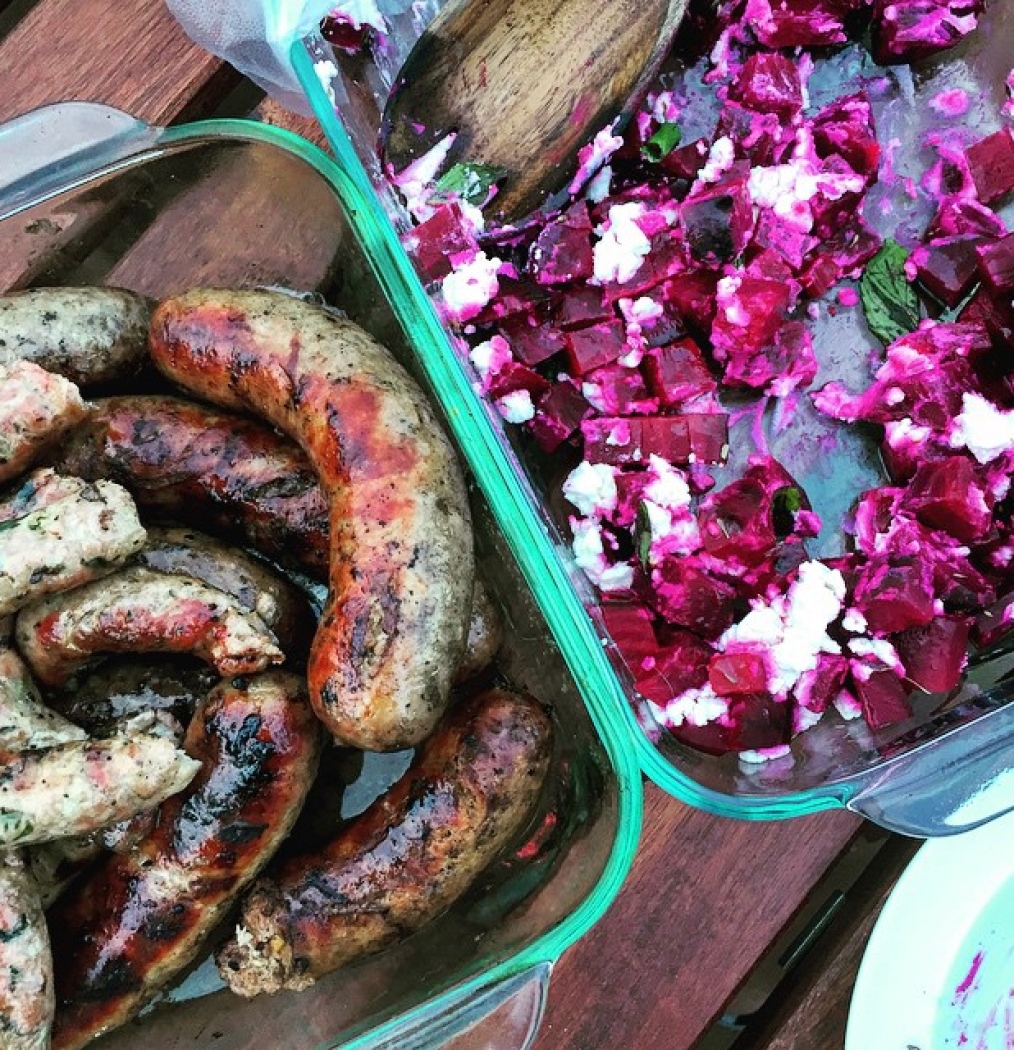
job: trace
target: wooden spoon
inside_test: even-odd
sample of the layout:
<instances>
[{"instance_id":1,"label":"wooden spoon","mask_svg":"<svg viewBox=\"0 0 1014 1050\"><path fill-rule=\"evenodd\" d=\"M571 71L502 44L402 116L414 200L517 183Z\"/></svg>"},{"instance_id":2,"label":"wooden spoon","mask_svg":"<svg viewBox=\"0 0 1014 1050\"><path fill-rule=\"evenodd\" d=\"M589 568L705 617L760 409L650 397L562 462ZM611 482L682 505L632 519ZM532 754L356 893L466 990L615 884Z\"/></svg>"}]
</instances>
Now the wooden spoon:
<instances>
[{"instance_id":1,"label":"wooden spoon","mask_svg":"<svg viewBox=\"0 0 1014 1050\"><path fill-rule=\"evenodd\" d=\"M418 40L405 63L385 110L380 143L383 163L397 174L451 132L458 133L446 164L462 161L493 166L506 171L489 209L505 222L515 221L536 209L549 194L563 187L576 170L576 149L640 99L666 54L685 11L685 0L451 0Z\"/></svg>"}]
</instances>

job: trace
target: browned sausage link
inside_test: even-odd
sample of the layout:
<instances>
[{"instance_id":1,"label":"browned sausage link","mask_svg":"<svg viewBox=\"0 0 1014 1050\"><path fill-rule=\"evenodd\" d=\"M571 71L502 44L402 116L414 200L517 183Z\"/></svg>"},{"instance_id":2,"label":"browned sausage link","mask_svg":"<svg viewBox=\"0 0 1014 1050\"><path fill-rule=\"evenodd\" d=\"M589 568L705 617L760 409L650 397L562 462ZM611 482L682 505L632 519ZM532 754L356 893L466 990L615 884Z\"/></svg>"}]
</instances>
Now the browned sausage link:
<instances>
[{"instance_id":1,"label":"browned sausage link","mask_svg":"<svg viewBox=\"0 0 1014 1050\"><path fill-rule=\"evenodd\" d=\"M354 324L313 305L276 293L203 290L163 301L153 316L150 342L153 361L163 373L192 392L227 407L253 409L296 440L309 455L329 502L331 543L328 601L315 637L308 668L311 703L338 741L372 751L415 746L433 730L448 702L451 684L464 650L474 570L470 516L463 479L453 451L422 391L386 350Z\"/></svg>"},{"instance_id":2,"label":"browned sausage link","mask_svg":"<svg viewBox=\"0 0 1014 1050\"><path fill-rule=\"evenodd\" d=\"M191 529L169 527L149 526L145 546L134 559L135 563L164 574L189 576L230 595L246 610L257 615L276 637L287 658L306 655L316 624L316 616L305 594L292 583L249 554Z\"/></svg>"},{"instance_id":3,"label":"browned sausage link","mask_svg":"<svg viewBox=\"0 0 1014 1050\"><path fill-rule=\"evenodd\" d=\"M20 610L15 624L16 644L38 680L46 686L59 686L103 654L129 652L192 653L214 666L223 675L257 673L285 659L273 635L255 614L242 610L232 597L185 576L166 576L136 565L67 593L44 598Z\"/></svg>"},{"instance_id":4,"label":"browned sausage link","mask_svg":"<svg viewBox=\"0 0 1014 1050\"><path fill-rule=\"evenodd\" d=\"M234 991L244 996L307 987L316 979L358 957L378 951L420 928L447 909L521 829L532 810L548 769L551 747L551 724L545 710L531 698L494 689L468 701L454 711L426 744L407 775L319 853L290 860L274 876L258 882L245 902L236 936L218 954L219 971Z\"/></svg>"},{"instance_id":5,"label":"browned sausage link","mask_svg":"<svg viewBox=\"0 0 1014 1050\"><path fill-rule=\"evenodd\" d=\"M192 960L237 893L261 870L293 824L317 769L321 733L306 699L305 684L295 675L275 671L240 683L221 683L195 717L187 733L186 750L202 762L202 770L187 792L162 804L158 828L130 854L112 856L57 904L51 915L57 1007L53 1046L59 1050L79 1047L133 1017L144 1003Z\"/></svg>"},{"instance_id":6,"label":"browned sausage link","mask_svg":"<svg viewBox=\"0 0 1014 1050\"><path fill-rule=\"evenodd\" d=\"M129 490L142 510L198 524L203 529L235 539L284 564L292 564L317 577L326 578L328 559L327 507L316 476L302 451L263 424L173 397L149 395L96 400L90 421L78 429L57 458L65 471L84 477L116 479Z\"/></svg>"}]
</instances>

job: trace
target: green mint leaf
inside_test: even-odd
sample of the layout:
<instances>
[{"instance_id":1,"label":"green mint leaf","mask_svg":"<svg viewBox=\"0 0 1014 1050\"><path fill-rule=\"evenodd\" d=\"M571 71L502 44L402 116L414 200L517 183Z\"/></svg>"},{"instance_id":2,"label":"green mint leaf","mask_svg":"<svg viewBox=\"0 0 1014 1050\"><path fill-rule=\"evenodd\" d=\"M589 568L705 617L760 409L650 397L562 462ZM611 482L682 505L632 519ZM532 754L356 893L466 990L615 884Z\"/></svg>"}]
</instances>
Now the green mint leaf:
<instances>
[{"instance_id":1,"label":"green mint leaf","mask_svg":"<svg viewBox=\"0 0 1014 1050\"><path fill-rule=\"evenodd\" d=\"M645 503L641 502L638 508L634 529L634 537L637 556L645 572L650 572L650 554L652 542L652 533L649 513Z\"/></svg>"},{"instance_id":2,"label":"green mint leaf","mask_svg":"<svg viewBox=\"0 0 1014 1050\"><path fill-rule=\"evenodd\" d=\"M860 294L867 322L874 335L886 346L898 338L915 330L920 320L919 300L915 290L906 278L904 265L909 253L895 241L888 239L867 266L860 281Z\"/></svg>"},{"instance_id":3,"label":"green mint leaf","mask_svg":"<svg viewBox=\"0 0 1014 1050\"><path fill-rule=\"evenodd\" d=\"M484 204L491 188L500 178L507 174L506 169L494 166L480 164L458 163L448 170L435 184L438 192L455 194L465 201L476 206Z\"/></svg>"},{"instance_id":4,"label":"green mint leaf","mask_svg":"<svg viewBox=\"0 0 1014 1050\"><path fill-rule=\"evenodd\" d=\"M680 126L674 123L663 123L642 147L642 155L648 160L657 163L680 145L682 134Z\"/></svg>"}]
</instances>

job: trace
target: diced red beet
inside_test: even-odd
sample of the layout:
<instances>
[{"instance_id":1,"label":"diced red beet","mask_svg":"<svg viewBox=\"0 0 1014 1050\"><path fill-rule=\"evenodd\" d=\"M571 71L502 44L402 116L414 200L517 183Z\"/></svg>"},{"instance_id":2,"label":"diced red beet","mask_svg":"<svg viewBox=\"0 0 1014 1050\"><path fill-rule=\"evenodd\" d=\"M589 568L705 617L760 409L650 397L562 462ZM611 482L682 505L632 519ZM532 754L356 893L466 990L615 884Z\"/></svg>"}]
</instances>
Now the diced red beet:
<instances>
[{"instance_id":1,"label":"diced red beet","mask_svg":"<svg viewBox=\"0 0 1014 1050\"><path fill-rule=\"evenodd\" d=\"M709 148L707 139L701 138L691 143L678 147L662 158L658 165L668 173L689 180L695 179L698 172L707 159Z\"/></svg>"},{"instance_id":2,"label":"diced red beet","mask_svg":"<svg viewBox=\"0 0 1014 1050\"><path fill-rule=\"evenodd\" d=\"M650 390L666 408L676 408L688 399L715 390L717 385L696 343L689 338L649 351L642 362Z\"/></svg>"},{"instance_id":3,"label":"diced red beet","mask_svg":"<svg viewBox=\"0 0 1014 1050\"><path fill-rule=\"evenodd\" d=\"M610 283L604 286L604 293L609 301L615 303L622 299L633 299L650 292L673 276L684 274L688 270L687 249L678 230L668 230L651 238L651 247L641 266L629 281L621 283Z\"/></svg>"},{"instance_id":4,"label":"diced red beet","mask_svg":"<svg viewBox=\"0 0 1014 1050\"><path fill-rule=\"evenodd\" d=\"M871 631L880 634L890 634L930 623L936 615L931 573L926 563L895 566L873 561L860 572L854 595L855 604L865 617Z\"/></svg>"},{"instance_id":5,"label":"diced red beet","mask_svg":"<svg viewBox=\"0 0 1014 1050\"><path fill-rule=\"evenodd\" d=\"M556 308L555 317L560 329L567 330L580 328L607 321L615 316L613 306L606 298L602 290L593 286L585 286L566 290L561 297Z\"/></svg>"},{"instance_id":6,"label":"diced red beet","mask_svg":"<svg viewBox=\"0 0 1014 1050\"><path fill-rule=\"evenodd\" d=\"M865 92L855 94L835 101L823 109L813 120L814 145L817 155L823 159L835 154L843 158L852 170L870 179L877 175L880 153L880 147L876 137L871 106Z\"/></svg>"},{"instance_id":7,"label":"diced red beet","mask_svg":"<svg viewBox=\"0 0 1014 1050\"><path fill-rule=\"evenodd\" d=\"M718 307L713 326L711 339L716 359L723 362L730 357L745 352L759 350L773 342L776 333L783 322L789 305L791 290L786 283L748 277L738 279L728 278L729 281L739 281L728 286L729 291L723 293L724 284L719 286Z\"/></svg>"},{"instance_id":8,"label":"diced red beet","mask_svg":"<svg viewBox=\"0 0 1014 1050\"><path fill-rule=\"evenodd\" d=\"M728 138L734 144L736 155L744 166L765 166L780 162L792 139L792 127L772 112L760 112L729 99L723 107L715 134L716 138ZM740 177L749 177L747 171Z\"/></svg>"},{"instance_id":9,"label":"diced red beet","mask_svg":"<svg viewBox=\"0 0 1014 1050\"><path fill-rule=\"evenodd\" d=\"M525 365L513 361L507 363L494 375L490 376L487 390L490 397L497 399L522 389L527 390L534 401L549 391L550 383L543 377Z\"/></svg>"},{"instance_id":10,"label":"diced red beet","mask_svg":"<svg viewBox=\"0 0 1014 1050\"><path fill-rule=\"evenodd\" d=\"M904 721L912 716L913 712L908 699L908 691L898 677L891 670L875 671L866 679L854 678L854 687L862 708L864 718L871 728L878 730Z\"/></svg>"},{"instance_id":11,"label":"diced red beet","mask_svg":"<svg viewBox=\"0 0 1014 1050\"><path fill-rule=\"evenodd\" d=\"M355 54L366 46L371 34L371 26L366 23L358 25L343 16L328 15L321 20L320 27L321 36L331 44L349 54Z\"/></svg>"},{"instance_id":12,"label":"diced red beet","mask_svg":"<svg viewBox=\"0 0 1014 1050\"><path fill-rule=\"evenodd\" d=\"M873 258L882 246L882 239L857 216L846 223L818 248L809 255L799 275L800 282L807 294L814 298L819 298L832 288L840 278L863 266Z\"/></svg>"},{"instance_id":13,"label":"diced red beet","mask_svg":"<svg viewBox=\"0 0 1014 1050\"><path fill-rule=\"evenodd\" d=\"M950 48L975 28L977 3L965 0L880 0L874 6L871 43L873 57L878 64L883 65L914 62Z\"/></svg>"},{"instance_id":14,"label":"diced red beet","mask_svg":"<svg viewBox=\"0 0 1014 1050\"><path fill-rule=\"evenodd\" d=\"M987 288L996 296L1008 295L1014 291L1014 232L999 240L979 246L976 250L978 257L978 269Z\"/></svg>"},{"instance_id":15,"label":"diced red beet","mask_svg":"<svg viewBox=\"0 0 1014 1050\"><path fill-rule=\"evenodd\" d=\"M766 662L761 654L750 652L727 652L713 654L708 666L708 676L711 686L715 693L721 696L731 696L743 694L761 693L767 691L768 676Z\"/></svg>"},{"instance_id":16,"label":"diced red beet","mask_svg":"<svg viewBox=\"0 0 1014 1050\"><path fill-rule=\"evenodd\" d=\"M829 238L856 214L864 190L860 188L854 189L844 189L848 185L854 185L857 175L843 158L833 154L822 162L822 172L827 175L836 175L841 177L838 192L818 192L809 202L809 208L813 218L813 235L819 238Z\"/></svg>"},{"instance_id":17,"label":"diced red beet","mask_svg":"<svg viewBox=\"0 0 1014 1050\"><path fill-rule=\"evenodd\" d=\"M953 195L942 198L936 214L927 231L927 239L964 235L978 235L987 239L997 239L1006 235L1007 231L1002 219L990 209L971 198Z\"/></svg>"},{"instance_id":18,"label":"diced red beet","mask_svg":"<svg viewBox=\"0 0 1014 1050\"><path fill-rule=\"evenodd\" d=\"M1014 628L1014 593L1009 592L981 611L977 616L973 625L971 635L973 641L980 648L984 649L993 645Z\"/></svg>"},{"instance_id":19,"label":"diced red beet","mask_svg":"<svg viewBox=\"0 0 1014 1050\"><path fill-rule=\"evenodd\" d=\"M817 363L813 351L812 337L805 325L800 322L789 322L781 327L776 334L774 344L749 353L731 354L723 378L727 385L757 388L770 388L781 397L791 389L808 386L817 375Z\"/></svg>"},{"instance_id":20,"label":"diced red beet","mask_svg":"<svg viewBox=\"0 0 1014 1050\"><path fill-rule=\"evenodd\" d=\"M622 466L648 462L651 455L656 455L673 463L687 463L692 453L699 462L721 462L727 445L716 452L717 435L721 431L727 434L727 416L715 415L632 417L601 417L582 421L581 430L585 440L585 458L590 462Z\"/></svg>"},{"instance_id":21,"label":"diced red beet","mask_svg":"<svg viewBox=\"0 0 1014 1050\"><path fill-rule=\"evenodd\" d=\"M563 337L552 324L540 320L529 314L525 314L505 320L501 326L501 333L507 340L515 356L526 365L534 366L563 351L566 347Z\"/></svg>"},{"instance_id":22,"label":"diced red beet","mask_svg":"<svg viewBox=\"0 0 1014 1050\"><path fill-rule=\"evenodd\" d=\"M806 257L820 241L806 232L796 224L787 220L771 209L764 209L759 214L753 239L753 244L772 253L777 253L791 269L792 273L799 272ZM751 265L751 271L756 272L755 268Z\"/></svg>"},{"instance_id":23,"label":"diced red beet","mask_svg":"<svg viewBox=\"0 0 1014 1050\"><path fill-rule=\"evenodd\" d=\"M937 617L930 624L902 632L891 639L906 670L906 680L919 689L931 693L949 692L960 684L967 661L970 623L966 618L950 617Z\"/></svg>"},{"instance_id":24,"label":"diced red beet","mask_svg":"<svg viewBox=\"0 0 1014 1050\"><path fill-rule=\"evenodd\" d=\"M570 383L558 382L551 389L537 404L535 417L529 422L529 427L536 441L545 452L551 453L577 431L582 421L592 413L592 407L577 388Z\"/></svg>"},{"instance_id":25,"label":"diced red beet","mask_svg":"<svg viewBox=\"0 0 1014 1050\"><path fill-rule=\"evenodd\" d=\"M563 334L571 370L580 376L594 369L613 362L626 351L626 328L618 318L586 328L572 331Z\"/></svg>"},{"instance_id":26,"label":"diced red beet","mask_svg":"<svg viewBox=\"0 0 1014 1050\"><path fill-rule=\"evenodd\" d=\"M729 698L729 712L722 719L699 727L686 723L670 731L677 739L707 753L718 754L764 749L787 743L791 736L791 708L787 703L779 702L766 692Z\"/></svg>"},{"instance_id":27,"label":"diced red beet","mask_svg":"<svg viewBox=\"0 0 1014 1050\"><path fill-rule=\"evenodd\" d=\"M457 202L436 205L432 215L408 234L405 240L406 248L426 281L438 281L452 272L450 257L458 253L476 249L477 245L469 230Z\"/></svg>"},{"instance_id":28,"label":"diced red beet","mask_svg":"<svg viewBox=\"0 0 1014 1050\"><path fill-rule=\"evenodd\" d=\"M716 312L716 289L720 275L714 271L696 270L665 283L662 292L663 297L674 305L694 336L700 340L709 341Z\"/></svg>"},{"instance_id":29,"label":"diced red beet","mask_svg":"<svg viewBox=\"0 0 1014 1050\"><path fill-rule=\"evenodd\" d=\"M1000 346L1014 343L1014 309L1004 300L995 299L987 288L980 288L958 319L963 323L977 324L985 328L994 342Z\"/></svg>"},{"instance_id":30,"label":"diced red beet","mask_svg":"<svg viewBox=\"0 0 1014 1050\"><path fill-rule=\"evenodd\" d=\"M844 683L849 670L848 660L839 654L821 653L814 668L803 673L798 680L793 690L797 702L811 711L822 713L838 694Z\"/></svg>"},{"instance_id":31,"label":"diced red beet","mask_svg":"<svg viewBox=\"0 0 1014 1050\"><path fill-rule=\"evenodd\" d=\"M636 521L643 498L644 489L651 483L652 475L640 469L634 469L627 471L620 471L614 476L617 490L617 507L610 516L610 520L619 527L631 527Z\"/></svg>"},{"instance_id":32,"label":"diced red beet","mask_svg":"<svg viewBox=\"0 0 1014 1050\"><path fill-rule=\"evenodd\" d=\"M909 486L904 502L924 524L932 528L943 530L964 543L972 542L984 536L991 527L993 496L979 477L973 462L965 456L952 456L935 461L920 464Z\"/></svg>"},{"instance_id":33,"label":"diced red beet","mask_svg":"<svg viewBox=\"0 0 1014 1050\"><path fill-rule=\"evenodd\" d=\"M670 623L686 628L709 640L715 638L733 624L736 615L737 593L733 587L698 568L686 557L667 557L653 575L655 607L660 615Z\"/></svg>"},{"instance_id":34,"label":"diced red beet","mask_svg":"<svg viewBox=\"0 0 1014 1050\"><path fill-rule=\"evenodd\" d=\"M743 15L763 45L773 49L832 45L845 42L844 20L855 4L833 0L795 0L790 4L780 0L750 0Z\"/></svg>"},{"instance_id":35,"label":"diced red beet","mask_svg":"<svg viewBox=\"0 0 1014 1050\"><path fill-rule=\"evenodd\" d=\"M661 309L660 316L644 318L637 321L642 339L647 347L652 348L662 347L686 337L687 327L675 305L663 299L659 302L658 290L656 290L655 299Z\"/></svg>"},{"instance_id":36,"label":"diced red beet","mask_svg":"<svg viewBox=\"0 0 1014 1050\"><path fill-rule=\"evenodd\" d=\"M965 152L969 168L979 201L985 204L992 204L1014 189L1014 139L1005 128L971 145Z\"/></svg>"},{"instance_id":37,"label":"diced red beet","mask_svg":"<svg viewBox=\"0 0 1014 1050\"><path fill-rule=\"evenodd\" d=\"M699 191L682 203L680 215L687 242L693 257L703 263L713 265L736 258L745 250L753 231L754 220L753 207L745 179L727 180Z\"/></svg>"},{"instance_id":38,"label":"diced red beet","mask_svg":"<svg viewBox=\"0 0 1014 1050\"><path fill-rule=\"evenodd\" d=\"M635 686L641 695L661 705L689 689L700 688L708 679L708 661L711 654L711 647L696 635L688 631L669 628L664 645L660 645L655 655L653 666L645 667L635 674Z\"/></svg>"},{"instance_id":39,"label":"diced red beet","mask_svg":"<svg viewBox=\"0 0 1014 1050\"><path fill-rule=\"evenodd\" d=\"M753 243L748 253L749 261L744 273L753 277L789 282L793 280L794 269L778 251L762 245L760 228L764 223L766 218L774 214L770 210L761 213Z\"/></svg>"},{"instance_id":40,"label":"diced red beet","mask_svg":"<svg viewBox=\"0 0 1014 1050\"><path fill-rule=\"evenodd\" d=\"M977 278L978 258L975 248L983 242L981 237L973 235L964 235L937 240L915 249L911 256L920 283L935 297L947 306L952 307L957 305L967 296Z\"/></svg>"},{"instance_id":41,"label":"diced red beet","mask_svg":"<svg viewBox=\"0 0 1014 1050\"><path fill-rule=\"evenodd\" d=\"M787 56L776 53L757 52L748 57L738 75L730 86L729 96L760 112L772 112L787 120L799 112L803 104L802 91L797 65Z\"/></svg>"},{"instance_id":42,"label":"diced red beet","mask_svg":"<svg viewBox=\"0 0 1014 1050\"><path fill-rule=\"evenodd\" d=\"M595 394L584 391L596 406L611 415L621 415L658 412L658 402L652 396L640 371L612 363L584 375L585 383L593 384L597 389Z\"/></svg>"},{"instance_id":43,"label":"diced red beet","mask_svg":"<svg viewBox=\"0 0 1014 1050\"><path fill-rule=\"evenodd\" d=\"M654 614L649 608L639 603L620 601L604 601L601 606L601 612L607 631L635 677L644 670L645 661L652 661L656 658L659 647L654 631Z\"/></svg>"},{"instance_id":44,"label":"diced red beet","mask_svg":"<svg viewBox=\"0 0 1014 1050\"><path fill-rule=\"evenodd\" d=\"M586 204L582 201L571 207L559 220L544 225L531 250L531 268L538 282L547 285L573 282L591 277L594 271L593 254L591 239L592 228Z\"/></svg>"},{"instance_id":45,"label":"diced red beet","mask_svg":"<svg viewBox=\"0 0 1014 1050\"><path fill-rule=\"evenodd\" d=\"M724 413L685 413L682 418L687 421L691 451L696 463L713 464L724 463L728 456L729 449L728 440L728 415Z\"/></svg>"}]
</instances>

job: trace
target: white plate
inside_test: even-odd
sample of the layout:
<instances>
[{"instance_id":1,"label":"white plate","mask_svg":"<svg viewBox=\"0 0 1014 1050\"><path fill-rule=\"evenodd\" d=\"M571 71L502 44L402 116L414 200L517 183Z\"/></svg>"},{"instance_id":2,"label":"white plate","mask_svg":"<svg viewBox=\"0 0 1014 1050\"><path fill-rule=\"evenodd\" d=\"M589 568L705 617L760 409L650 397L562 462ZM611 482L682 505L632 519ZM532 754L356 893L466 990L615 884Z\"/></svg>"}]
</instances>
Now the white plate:
<instances>
[{"instance_id":1,"label":"white plate","mask_svg":"<svg viewBox=\"0 0 1014 1050\"><path fill-rule=\"evenodd\" d=\"M844 1050L1008 1050L1014 1046L1014 813L952 838L934 839L922 846L890 895L870 937L853 992Z\"/></svg>"}]
</instances>

